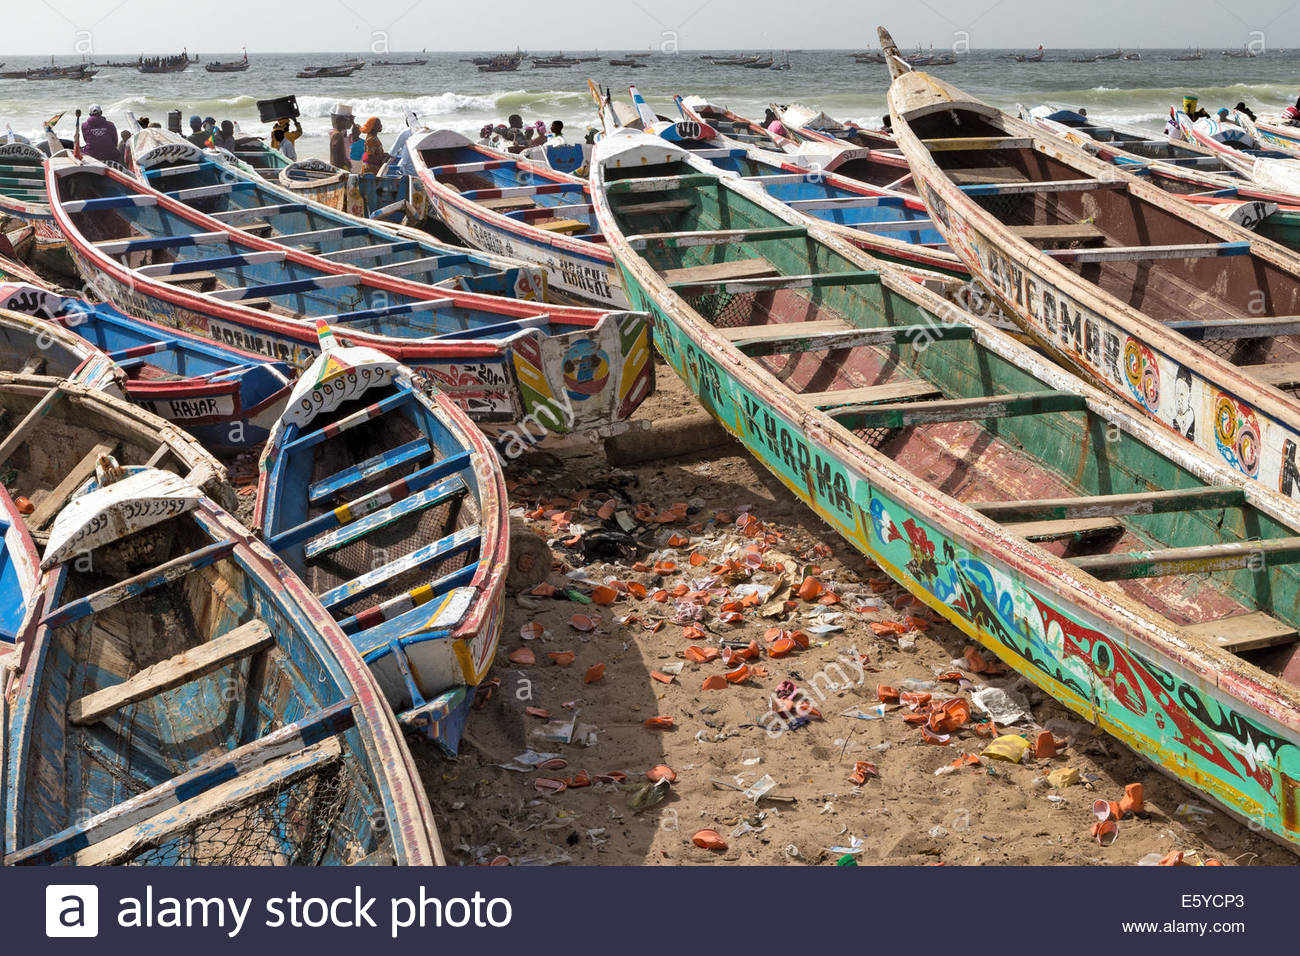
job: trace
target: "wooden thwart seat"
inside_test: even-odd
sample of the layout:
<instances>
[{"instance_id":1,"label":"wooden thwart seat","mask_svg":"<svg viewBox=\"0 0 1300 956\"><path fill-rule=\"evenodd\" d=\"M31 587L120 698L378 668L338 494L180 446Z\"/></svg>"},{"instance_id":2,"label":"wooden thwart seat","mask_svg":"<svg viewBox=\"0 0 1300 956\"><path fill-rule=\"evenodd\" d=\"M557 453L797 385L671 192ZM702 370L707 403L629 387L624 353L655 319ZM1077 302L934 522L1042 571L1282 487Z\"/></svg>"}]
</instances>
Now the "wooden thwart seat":
<instances>
[{"instance_id":1,"label":"wooden thwart seat","mask_svg":"<svg viewBox=\"0 0 1300 956\"><path fill-rule=\"evenodd\" d=\"M1228 242L1098 248L1094 249L1044 250L1043 254L1064 262L1079 263L1122 261L1170 260L1246 255L1250 253L1251 243L1247 240Z\"/></svg>"},{"instance_id":2,"label":"wooden thwart seat","mask_svg":"<svg viewBox=\"0 0 1300 956\"><path fill-rule=\"evenodd\" d=\"M665 280L670 283L685 282L696 282L705 283L747 278L755 278L775 276L780 273L767 260L760 258L750 258L667 270L662 273Z\"/></svg>"},{"instance_id":3,"label":"wooden thwart seat","mask_svg":"<svg viewBox=\"0 0 1300 956\"><path fill-rule=\"evenodd\" d=\"M866 405L941 397L943 393L928 381L918 379L891 382L870 386L818 392L802 393L801 397L820 409L827 410L850 405Z\"/></svg>"},{"instance_id":4,"label":"wooden thwart seat","mask_svg":"<svg viewBox=\"0 0 1300 956\"><path fill-rule=\"evenodd\" d=\"M1033 242L1081 242L1105 240L1106 236L1098 227L1090 223L1065 223L1045 225L1014 225L1009 227L1017 237Z\"/></svg>"},{"instance_id":5,"label":"wooden thwart seat","mask_svg":"<svg viewBox=\"0 0 1300 956\"><path fill-rule=\"evenodd\" d=\"M493 198L477 200L477 204L486 209L501 212L512 210L531 208L535 206L535 200L525 196L506 196Z\"/></svg>"},{"instance_id":6,"label":"wooden thwart seat","mask_svg":"<svg viewBox=\"0 0 1300 956\"><path fill-rule=\"evenodd\" d=\"M1258 563L1265 565L1289 564L1300 561L1300 536L1273 539L1231 542L1208 545L1161 549L1139 552L1082 556L1068 559L1076 566L1102 580L1130 579L1235 570L1253 566Z\"/></svg>"},{"instance_id":7,"label":"wooden thwart seat","mask_svg":"<svg viewBox=\"0 0 1300 956\"><path fill-rule=\"evenodd\" d=\"M532 223L535 227L544 231L566 234L571 234L585 231L590 224L583 221L565 218L556 218Z\"/></svg>"},{"instance_id":8,"label":"wooden thwart seat","mask_svg":"<svg viewBox=\"0 0 1300 956\"><path fill-rule=\"evenodd\" d=\"M716 329L718 333L741 349L746 355L755 356L870 346L927 345L940 340L964 340L972 337L972 327L964 325L915 325L862 329L852 327L846 322L838 319Z\"/></svg>"},{"instance_id":9,"label":"wooden thwart seat","mask_svg":"<svg viewBox=\"0 0 1300 956\"><path fill-rule=\"evenodd\" d=\"M1240 319L1227 319L1223 318L1175 320L1167 323L1168 327L1183 334L1188 338L1197 341L1253 338L1295 334L1300 328L1300 314Z\"/></svg>"},{"instance_id":10,"label":"wooden thwart seat","mask_svg":"<svg viewBox=\"0 0 1300 956\"><path fill-rule=\"evenodd\" d=\"M1293 643L1300 639L1300 632L1295 628L1280 621L1260 610L1206 622L1184 625L1184 629L1230 652L1237 653L1283 644Z\"/></svg>"},{"instance_id":11,"label":"wooden thwart seat","mask_svg":"<svg viewBox=\"0 0 1300 956\"><path fill-rule=\"evenodd\" d=\"M979 185L1028 182L1028 177L1017 168L1005 167L987 167L948 169L943 171L954 184L961 185Z\"/></svg>"},{"instance_id":12,"label":"wooden thwart seat","mask_svg":"<svg viewBox=\"0 0 1300 956\"><path fill-rule=\"evenodd\" d=\"M1003 525L1007 530L1030 541L1049 541L1077 537L1084 537L1124 531L1124 525L1114 517L1092 517L1034 521L1013 523Z\"/></svg>"},{"instance_id":13,"label":"wooden thwart seat","mask_svg":"<svg viewBox=\"0 0 1300 956\"><path fill-rule=\"evenodd\" d=\"M198 679L228 664L271 647L274 643L273 634L264 622L257 620L248 622L221 636L175 656L147 667L121 683L92 693L73 702L69 708L69 721L78 725L94 723L129 705Z\"/></svg>"},{"instance_id":14,"label":"wooden thwart seat","mask_svg":"<svg viewBox=\"0 0 1300 956\"><path fill-rule=\"evenodd\" d=\"M687 199L676 199L634 203L620 205L615 212L620 215L651 215L681 212L694 207L694 201Z\"/></svg>"},{"instance_id":15,"label":"wooden thwart seat","mask_svg":"<svg viewBox=\"0 0 1300 956\"><path fill-rule=\"evenodd\" d=\"M975 503L969 506L995 521L1009 523L1167 513L1185 510L1243 507L1245 503L1245 491L1233 486L1207 486L1192 489L1061 498Z\"/></svg>"},{"instance_id":16,"label":"wooden thwart seat","mask_svg":"<svg viewBox=\"0 0 1300 956\"><path fill-rule=\"evenodd\" d=\"M1250 374L1259 381L1283 388L1292 387L1300 383L1300 362L1249 365L1240 366L1241 370Z\"/></svg>"},{"instance_id":17,"label":"wooden thwart seat","mask_svg":"<svg viewBox=\"0 0 1300 956\"><path fill-rule=\"evenodd\" d=\"M1084 398L1072 392L1056 390L906 403L842 407L831 410L829 414L848 427L857 429L892 428L957 421L978 421L1025 415L1084 410L1087 406Z\"/></svg>"}]
</instances>

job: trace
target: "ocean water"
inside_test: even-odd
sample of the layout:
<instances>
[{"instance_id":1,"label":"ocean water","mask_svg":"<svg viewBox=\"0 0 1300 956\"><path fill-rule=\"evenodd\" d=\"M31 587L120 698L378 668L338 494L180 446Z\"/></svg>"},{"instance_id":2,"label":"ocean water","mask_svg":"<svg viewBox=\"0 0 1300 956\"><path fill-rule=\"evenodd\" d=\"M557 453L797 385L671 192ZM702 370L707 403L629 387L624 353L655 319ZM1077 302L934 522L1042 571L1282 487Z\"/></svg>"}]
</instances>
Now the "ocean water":
<instances>
[{"instance_id":1,"label":"ocean water","mask_svg":"<svg viewBox=\"0 0 1300 956\"><path fill-rule=\"evenodd\" d=\"M356 55L365 60L428 57L427 65L412 67L366 67L346 79L300 80L293 75L305 65L337 63L354 53L251 55L249 71L233 74L207 73L199 62L180 74L143 75L129 68L103 68L89 82L0 79L0 124L30 137L39 133L42 121L56 113L98 103L120 127L127 110L163 123L168 109L234 120L245 133L265 135L270 128L259 122L255 101L292 94L298 98L305 134L299 142L299 156L325 156L330 110L336 102L348 103L359 120L374 114L384 120L386 144L401 130L406 109L414 109L426 125L473 132L516 111L527 121L561 119L573 134L596 122L586 78L625 94L628 83L635 83L658 113L676 116L672 95L702 94L744 115L758 117L769 102L797 102L818 107L834 117L876 126L884 112L888 75L885 65L855 64L847 51L790 51L790 70L758 70L713 65L694 52L651 55L642 70L610 66L607 60L624 54L603 50L599 61L562 69L532 69L527 62L515 73L484 74L462 59L471 53ZM1273 111L1294 102L1300 90L1300 53L1273 51L1252 59L1228 58L1210 49L1201 61L1173 62L1170 57L1182 51L1141 51L1142 61L1069 62L1083 51L1051 51L1043 64L1016 63L999 50L968 53L955 65L934 68L935 74L1005 110L1047 102L1069 107L1086 107L1094 118L1161 127L1170 105L1191 91L1211 110L1243 100L1258 111ZM46 57L8 57L4 71L48 64ZM238 53L203 54L203 61L237 59ZM71 137L71 114L57 126L62 136ZM769 52L780 62L788 55L778 50ZM569 50L571 56L597 55Z\"/></svg>"}]
</instances>

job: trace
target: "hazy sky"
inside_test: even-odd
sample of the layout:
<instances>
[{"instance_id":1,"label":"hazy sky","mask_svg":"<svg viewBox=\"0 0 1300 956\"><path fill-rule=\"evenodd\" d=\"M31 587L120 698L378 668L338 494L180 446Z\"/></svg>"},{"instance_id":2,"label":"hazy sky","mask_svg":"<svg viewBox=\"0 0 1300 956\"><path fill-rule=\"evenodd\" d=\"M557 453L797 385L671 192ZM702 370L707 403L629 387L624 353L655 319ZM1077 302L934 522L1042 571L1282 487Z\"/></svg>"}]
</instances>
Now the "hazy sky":
<instances>
[{"instance_id":1,"label":"hazy sky","mask_svg":"<svg viewBox=\"0 0 1300 956\"><path fill-rule=\"evenodd\" d=\"M675 41L681 49L874 47L876 25L884 21L901 45L949 46L965 32L971 47L1130 47L1237 46L1261 39L1268 47L1300 48L1300 0L1137 0L1077 0L1067 3L1038 0L914 0L908 4L821 0L815 3L780 0L479 0L317 0L309 3L255 0L5 0L0 54L124 54L172 52L184 47L203 54L223 52L334 51L381 52L384 41L391 50L584 49L644 49Z\"/></svg>"}]
</instances>

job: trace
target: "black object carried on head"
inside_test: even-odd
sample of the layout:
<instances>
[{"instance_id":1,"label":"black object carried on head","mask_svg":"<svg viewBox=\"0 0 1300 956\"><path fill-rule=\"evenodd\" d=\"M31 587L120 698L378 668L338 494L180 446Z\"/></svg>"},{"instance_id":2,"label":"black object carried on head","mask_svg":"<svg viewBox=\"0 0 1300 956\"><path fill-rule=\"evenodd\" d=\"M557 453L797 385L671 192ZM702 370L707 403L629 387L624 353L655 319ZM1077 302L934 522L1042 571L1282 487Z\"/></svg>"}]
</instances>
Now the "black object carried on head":
<instances>
[{"instance_id":1,"label":"black object carried on head","mask_svg":"<svg viewBox=\"0 0 1300 956\"><path fill-rule=\"evenodd\" d=\"M272 123L281 119L296 119L301 115L294 95L265 100L260 100L256 102L259 112L261 123Z\"/></svg>"}]
</instances>

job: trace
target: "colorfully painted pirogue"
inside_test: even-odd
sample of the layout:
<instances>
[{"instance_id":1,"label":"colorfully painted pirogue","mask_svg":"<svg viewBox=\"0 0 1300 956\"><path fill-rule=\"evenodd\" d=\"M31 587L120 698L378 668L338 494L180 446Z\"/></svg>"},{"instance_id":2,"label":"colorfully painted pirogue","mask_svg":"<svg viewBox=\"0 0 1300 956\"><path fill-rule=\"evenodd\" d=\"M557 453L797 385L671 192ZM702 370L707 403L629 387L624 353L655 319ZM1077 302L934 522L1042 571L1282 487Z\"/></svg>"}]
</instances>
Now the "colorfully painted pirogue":
<instances>
[{"instance_id":1,"label":"colorfully painted pirogue","mask_svg":"<svg viewBox=\"0 0 1300 956\"><path fill-rule=\"evenodd\" d=\"M322 324L322 354L301 376L263 454L253 526L320 600L371 667L403 726L429 736L454 755L476 688L492 662L502 622L509 525L507 496L499 462L482 434L450 400L394 360L371 348L341 348Z\"/></svg>"},{"instance_id":2,"label":"colorfully painted pirogue","mask_svg":"<svg viewBox=\"0 0 1300 956\"><path fill-rule=\"evenodd\" d=\"M657 348L706 409L835 530L919 598L1043 689L1203 794L1300 847L1300 507L1069 374L974 316L966 315L910 278L875 262L816 223L795 215L752 184L724 176L683 149L640 133L621 132L596 144L591 185L596 211L633 302L653 313Z\"/></svg>"},{"instance_id":3,"label":"colorfully painted pirogue","mask_svg":"<svg viewBox=\"0 0 1300 956\"><path fill-rule=\"evenodd\" d=\"M262 216L257 207L207 216L104 164L56 156L47 166L47 184L58 220L83 277L121 310L305 368L317 355L316 319L325 319L348 344L372 346L430 378L482 424L511 426L524 422L557 432L618 429L652 389L648 319L637 313L524 302L423 283L327 259L241 231L230 220Z\"/></svg>"},{"instance_id":4,"label":"colorfully painted pirogue","mask_svg":"<svg viewBox=\"0 0 1300 956\"><path fill-rule=\"evenodd\" d=\"M1239 472L1284 495L1300 494L1300 256L1231 222L1211 214L961 92L933 76L905 71L893 58L898 73L889 92L894 131L934 220L975 276L995 295L1009 316L1053 356L1203 448Z\"/></svg>"},{"instance_id":5,"label":"colorfully painted pirogue","mask_svg":"<svg viewBox=\"0 0 1300 956\"><path fill-rule=\"evenodd\" d=\"M373 680L352 647L298 580L233 518L183 478L149 466L125 467L103 455L92 478L54 520L35 601L26 621L5 701L12 714L4 821L4 863L100 865L348 865L360 863L427 865L442 861L431 813L408 750Z\"/></svg>"}]
</instances>

